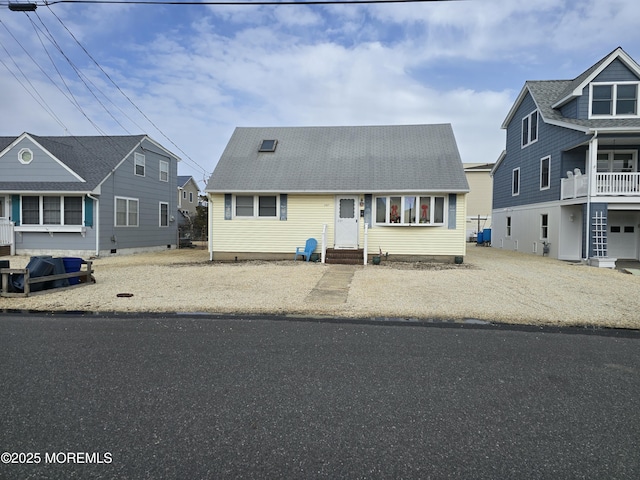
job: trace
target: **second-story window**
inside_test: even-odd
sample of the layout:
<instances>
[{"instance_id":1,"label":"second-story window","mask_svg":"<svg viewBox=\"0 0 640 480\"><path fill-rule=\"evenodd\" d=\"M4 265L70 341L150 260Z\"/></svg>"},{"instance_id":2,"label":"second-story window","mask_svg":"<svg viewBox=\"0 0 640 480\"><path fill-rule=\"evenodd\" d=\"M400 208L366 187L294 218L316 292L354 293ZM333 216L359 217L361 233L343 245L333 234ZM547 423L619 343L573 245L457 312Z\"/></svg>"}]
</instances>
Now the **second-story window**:
<instances>
[{"instance_id":1,"label":"second-story window","mask_svg":"<svg viewBox=\"0 0 640 480\"><path fill-rule=\"evenodd\" d=\"M520 183L520 168L518 167L512 171L512 196L516 196L519 195Z\"/></svg>"},{"instance_id":2,"label":"second-story window","mask_svg":"<svg viewBox=\"0 0 640 480\"><path fill-rule=\"evenodd\" d=\"M548 156L541 159L540 164L540 190L550 189L550 158L552 157Z\"/></svg>"},{"instance_id":3,"label":"second-story window","mask_svg":"<svg viewBox=\"0 0 640 480\"><path fill-rule=\"evenodd\" d=\"M137 153L134 153L134 171L135 175L140 176L145 176L145 155Z\"/></svg>"},{"instance_id":4,"label":"second-story window","mask_svg":"<svg viewBox=\"0 0 640 480\"><path fill-rule=\"evenodd\" d=\"M590 113L591 117L633 116L638 116L638 83L623 83L617 84L591 84L591 108Z\"/></svg>"},{"instance_id":5,"label":"second-story window","mask_svg":"<svg viewBox=\"0 0 640 480\"><path fill-rule=\"evenodd\" d=\"M537 141L538 137L538 114L537 110L522 119L522 147L526 146Z\"/></svg>"},{"instance_id":6,"label":"second-story window","mask_svg":"<svg viewBox=\"0 0 640 480\"><path fill-rule=\"evenodd\" d=\"M159 165L159 169L160 173L159 180L164 182L168 182L169 176L169 166L168 162L160 160Z\"/></svg>"}]
</instances>

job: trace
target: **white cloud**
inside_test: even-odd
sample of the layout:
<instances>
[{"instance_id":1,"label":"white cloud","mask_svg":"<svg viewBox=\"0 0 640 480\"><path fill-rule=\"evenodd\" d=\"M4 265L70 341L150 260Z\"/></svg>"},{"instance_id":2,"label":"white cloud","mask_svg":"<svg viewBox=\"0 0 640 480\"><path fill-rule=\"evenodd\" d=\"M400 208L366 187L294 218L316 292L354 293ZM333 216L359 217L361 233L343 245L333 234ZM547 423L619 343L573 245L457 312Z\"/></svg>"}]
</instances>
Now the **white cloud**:
<instances>
[{"instance_id":1,"label":"white cloud","mask_svg":"<svg viewBox=\"0 0 640 480\"><path fill-rule=\"evenodd\" d=\"M637 0L613 0L609 2L541 0L531 4L506 0L478 1L391 5L172 7L60 7L59 15L124 91L187 155L211 171L236 125L326 125L452 123L464 161L493 162L504 147L504 132L499 128L523 82L530 78L572 78L620 44L638 59L640 34L634 25ZM0 85L7 96L2 109L11 113L0 118L1 135L17 134L25 130L41 134L65 133L22 89L0 63ZM176 150L115 90L48 13L41 16L70 57L138 124L121 120L133 134L142 129L171 150ZM43 77L0 27L0 41L9 47L72 134L96 134L88 121ZM69 79L90 114L111 134L125 134L72 75ZM9 18L11 26L44 68L52 68L23 15ZM202 177L184 161L180 171Z\"/></svg>"}]
</instances>

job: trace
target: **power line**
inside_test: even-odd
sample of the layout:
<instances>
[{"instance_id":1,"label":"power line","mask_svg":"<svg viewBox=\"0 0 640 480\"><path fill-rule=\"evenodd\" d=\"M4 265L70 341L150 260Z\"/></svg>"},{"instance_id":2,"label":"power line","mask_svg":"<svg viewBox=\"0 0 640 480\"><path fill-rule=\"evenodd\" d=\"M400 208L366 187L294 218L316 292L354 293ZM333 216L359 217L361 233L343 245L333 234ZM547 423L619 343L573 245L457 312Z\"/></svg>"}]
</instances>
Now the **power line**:
<instances>
[{"instance_id":1,"label":"power line","mask_svg":"<svg viewBox=\"0 0 640 480\"><path fill-rule=\"evenodd\" d=\"M37 6L48 6L61 3L94 4L118 4L141 5L174 5L178 6L197 5L245 6L260 5L271 5L275 6L284 5L306 5L359 4L424 3L437 3L455 1L466 1L464 0L306 0L302 1L288 0L276 1L278 0L250 0L246 1L228 0L212 1L208 0L202 1L153 0L53 0L51 1L43 0L39 2L24 3L10 2L0 2L0 6L9 6L10 9L16 11L35 11Z\"/></svg>"},{"instance_id":2,"label":"power line","mask_svg":"<svg viewBox=\"0 0 640 480\"><path fill-rule=\"evenodd\" d=\"M169 142L185 157L184 160L190 162L194 166L200 169L203 173L208 174L207 170L196 162L157 126L133 101L119 86L107 72L102 67L81 43L77 38L58 16L48 7L53 15L70 35L77 44L113 85L134 108Z\"/></svg>"}]
</instances>

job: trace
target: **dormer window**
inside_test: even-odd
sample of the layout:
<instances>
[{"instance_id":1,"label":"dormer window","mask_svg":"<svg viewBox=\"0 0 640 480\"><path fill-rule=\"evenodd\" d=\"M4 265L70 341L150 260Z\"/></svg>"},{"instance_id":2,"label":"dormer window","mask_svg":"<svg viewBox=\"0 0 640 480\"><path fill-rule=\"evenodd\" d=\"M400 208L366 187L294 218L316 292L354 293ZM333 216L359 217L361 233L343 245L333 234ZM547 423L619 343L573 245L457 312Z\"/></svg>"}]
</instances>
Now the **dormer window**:
<instances>
[{"instance_id":1,"label":"dormer window","mask_svg":"<svg viewBox=\"0 0 640 480\"><path fill-rule=\"evenodd\" d=\"M277 142L277 140L263 140L260 145L259 152L274 152L276 148Z\"/></svg>"},{"instance_id":2,"label":"dormer window","mask_svg":"<svg viewBox=\"0 0 640 480\"><path fill-rule=\"evenodd\" d=\"M617 84L591 84L591 108L590 113L592 117L633 116L638 116L638 111L637 107L638 99L638 83L621 83Z\"/></svg>"},{"instance_id":3,"label":"dormer window","mask_svg":"<svg viewBox=\"0 0 640 480\"><path fill-rule=\"evenodd\" d=\"M19 161L23 164L28 164L32 161L33 157L33 154L31 150L27 148L24 148L19 151L18 156Z\"/></svg>"}]
</instances>

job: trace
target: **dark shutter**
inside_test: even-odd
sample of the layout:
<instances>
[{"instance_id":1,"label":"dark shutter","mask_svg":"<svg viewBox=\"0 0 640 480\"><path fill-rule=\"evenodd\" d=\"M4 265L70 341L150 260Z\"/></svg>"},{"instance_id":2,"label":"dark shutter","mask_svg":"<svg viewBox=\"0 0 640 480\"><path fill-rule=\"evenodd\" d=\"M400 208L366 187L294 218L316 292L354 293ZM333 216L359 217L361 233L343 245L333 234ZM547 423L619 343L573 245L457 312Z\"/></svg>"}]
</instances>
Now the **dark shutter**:
<instances>
[{"instance_id":1,"label":"dark shutter","mask_svg":"<svg viewBox=\"0 0 640 480\"><path fill-rule=\"evenodd\" d=\"M93 227L94 206L94 202L89 196L85 196L85 214L84 225L87 227Z\"/></svg>"},{"instance_id":2,"label":"dark shutter","mask_svg":"<svg viewBox=\"0 0 640 480\"><path fill-rule=\"evenodd\" d=\"M20 195L12 195L12 217L11 219L17 227L18 226L20 225L20 221L21 215L20 216L21 208L20 199Z\"/></svg>"}]
</instances>

